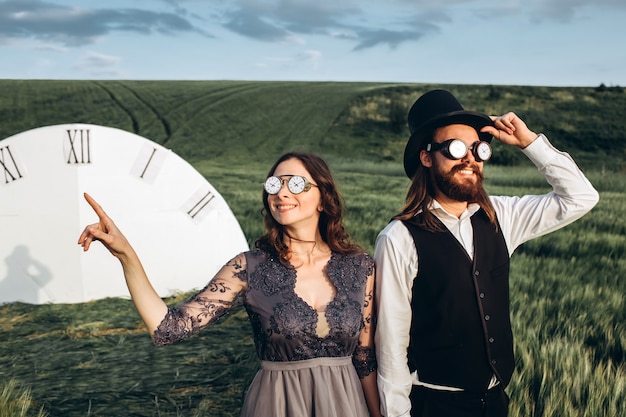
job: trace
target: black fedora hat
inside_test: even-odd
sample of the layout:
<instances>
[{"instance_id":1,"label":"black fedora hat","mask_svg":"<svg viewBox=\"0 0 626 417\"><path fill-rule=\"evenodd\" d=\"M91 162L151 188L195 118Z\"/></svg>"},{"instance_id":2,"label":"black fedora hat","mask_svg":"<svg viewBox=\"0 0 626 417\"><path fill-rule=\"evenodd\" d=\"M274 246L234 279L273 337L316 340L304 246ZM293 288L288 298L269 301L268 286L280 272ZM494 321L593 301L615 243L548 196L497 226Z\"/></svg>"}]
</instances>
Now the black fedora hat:
<instances>
[{"instance_id":1,"label":"black fedora hat","mask_svg":"<svg viewBox=\"0 0 626 417\"><path fill-rule=\"evenodd\" d=\"M404 157L404 166L405 172L409 178L413 177L420 163L419 152L427 146L427 139L424 134L437 128L453 124L464 124L475 128L481 140L490 142L492 138L491 134L480 132L480 129L485 126L495 126L489 115L477 112L465 110L457 99L449 91L437 89L429 91L418 98L409 110L408 117L408 123L411 135L405 148Z\"/></svg>"}]
</instances>

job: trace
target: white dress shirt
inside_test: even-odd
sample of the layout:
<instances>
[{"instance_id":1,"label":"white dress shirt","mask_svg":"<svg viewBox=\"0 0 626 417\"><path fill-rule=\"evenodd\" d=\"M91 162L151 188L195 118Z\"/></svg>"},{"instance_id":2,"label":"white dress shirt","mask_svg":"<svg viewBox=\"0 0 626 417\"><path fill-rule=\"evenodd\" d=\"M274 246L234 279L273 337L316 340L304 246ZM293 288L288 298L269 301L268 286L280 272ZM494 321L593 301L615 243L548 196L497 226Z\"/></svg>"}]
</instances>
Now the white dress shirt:
<instances>
[{"instance_id":1,"label":"white dress shirt","mask_svg":"<svg viewBox=\"0 0 626 417\"><path fill-rule=\"evenodd\" d=\"M413 238L401 221L393 220L381 231L376 240L374 257L376 265L376 300L378 307L377 331L375 336L378 367L378 385L383 415L389 417L409 417L411 405L409 395L413 384L419 384L438 389L459 390L455 387L434 386L420 382L417 372L410 373L407 361L407 348L409 344L409 333L412 315L411 304L413 281L418 271L418 258ZM552 192L543 195L509 196L490 196L510 255L520 245L529 240L549 233L575 221L591 210L598 201L599 195L569 155L554 148L543 134L522 151L537 167L552 187ZM448 213L434 200L432 207L433 212L459 241L473 260L474 253L471 217L479 208L477 204L471 204L459 218Z\"/></svg>"}]
</instances>

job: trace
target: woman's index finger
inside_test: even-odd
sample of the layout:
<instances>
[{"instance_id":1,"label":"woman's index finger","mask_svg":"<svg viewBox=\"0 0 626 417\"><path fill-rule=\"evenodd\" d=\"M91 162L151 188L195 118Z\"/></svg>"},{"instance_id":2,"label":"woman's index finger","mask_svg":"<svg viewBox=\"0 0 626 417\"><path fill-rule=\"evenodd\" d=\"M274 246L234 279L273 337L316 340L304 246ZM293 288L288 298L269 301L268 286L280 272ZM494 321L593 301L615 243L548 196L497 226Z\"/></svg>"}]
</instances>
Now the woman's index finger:
<instances>
[{"instance_id":1,"label":"woman's index finger","mask_svg":"<svg viewBox=\"0 0 626 417\"><path fill-rule=\"evenodd\" d=\"M91 206L96 213L100 219L107 217L108 217L101 206L87 193L84 193L84 196L89 205Z\"/></svg>"}]
</instances>

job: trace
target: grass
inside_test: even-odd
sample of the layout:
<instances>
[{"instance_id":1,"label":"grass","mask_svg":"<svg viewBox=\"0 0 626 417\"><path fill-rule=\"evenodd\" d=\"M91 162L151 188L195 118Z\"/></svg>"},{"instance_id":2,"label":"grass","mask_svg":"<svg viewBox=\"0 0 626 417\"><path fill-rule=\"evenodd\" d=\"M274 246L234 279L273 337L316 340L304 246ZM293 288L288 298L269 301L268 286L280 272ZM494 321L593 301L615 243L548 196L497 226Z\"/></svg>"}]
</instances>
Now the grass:
<instances>
[{"instance_id":1,"label":"grass","mask_svg":"<svg viewBox=\"0 0 626 417\"><path fill-rule=\"evenodd\" d=\"M2 382L0 385L0 417L26 417L31 415L39 417L46 417L46 414L41 407L38 411L34 411L33 403L31 395L31 391L29 387L24 388L19 386L17 382L13 379Z\"/></svg>"},{"instance_id":2,"label":"grass","mask_svg":"<svg viewBox=\"0 0 626 417\"><path fill-rule=\"evenodd\" d=\"M136 416L141 415L188 416L197 411L202 404L209 405L215 415L226 416L237 415L244 389L249 383L257 365L246 316L239 310L199 336L175 346L155 348L138 318L130 301L121 299L104 299L80 305L37 305L11 304L2 308L2 330L6 337L2 344L2 352L11 352L9 356L2 355L2 379L9 377L31 387L34 406L43 406L49 416Z\"/></svg>"}]
</instances>

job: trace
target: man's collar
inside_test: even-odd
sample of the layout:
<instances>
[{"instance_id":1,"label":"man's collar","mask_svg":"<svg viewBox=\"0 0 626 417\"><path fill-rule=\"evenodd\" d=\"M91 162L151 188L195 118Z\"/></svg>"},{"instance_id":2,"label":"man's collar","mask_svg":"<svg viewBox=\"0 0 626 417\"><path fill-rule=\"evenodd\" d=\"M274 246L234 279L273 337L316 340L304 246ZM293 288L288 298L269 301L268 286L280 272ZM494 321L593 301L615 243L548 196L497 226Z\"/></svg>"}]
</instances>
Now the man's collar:
<instances>
[{"instance_id":1,"label":"man's collar","mask_svg":"<svg viewBox=\"0 0 626 417\"><path fill-rule=\"evenodd\" d=\"M430 204L429 209L438 217L451 217L455 218L457 217L447 212L437 200L433 199ZM470 217L478 211L481 207L476 203L469 203L462 215L461 218Z\"/></svg>"}]
</instances>

